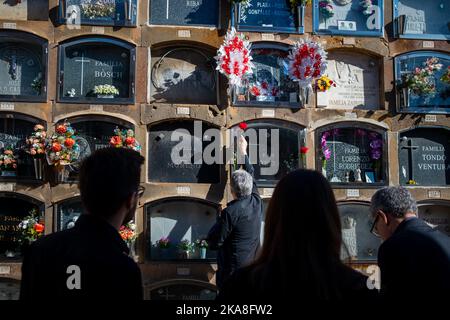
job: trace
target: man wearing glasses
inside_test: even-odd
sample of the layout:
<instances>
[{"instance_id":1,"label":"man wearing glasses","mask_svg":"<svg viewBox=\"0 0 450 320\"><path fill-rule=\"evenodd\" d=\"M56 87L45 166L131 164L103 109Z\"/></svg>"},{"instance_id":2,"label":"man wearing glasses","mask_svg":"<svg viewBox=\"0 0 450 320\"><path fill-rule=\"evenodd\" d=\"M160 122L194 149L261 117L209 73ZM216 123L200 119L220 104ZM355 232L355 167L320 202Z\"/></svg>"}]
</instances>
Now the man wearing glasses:
<instances>
[{"instance_id":1,"label":"man wearing glasses","mask_svg":"<svg viewBox=\"0 0 450 320\"><path fill-rule=\"evenodd\" d=\"M105 148L97 151L83 161L80 172L79 185L84 211L72 229L51 234L35 242L25 255L22 267L21 298L26 300L61 299L80 299L84 300L113 299L121 299L142 300L142 283L140 270L136 263L128 256L129 249L118 233L119 228L133 219L139 199L144 190L139 186L142 166L145 160L140 154L132 150L121 148Z\"/></svg>"},{"instance_id":2,"label":"man wearing glasses","mask_svg":"<svg viewBox=\"0 0 450 320\"><path fill-rule=\"evenodd\" d=\"M378 251L378 263L381 273L381 292L385 298L400 300L410 298L424 298L428 299L432 297L442 298L450 295L450 238L435 229L417 217L417 206L416 202L408 190L402 187L388 187L377 191L373 196L371 202L371 209L373 220L371 232L384 240Z\"/></svg>"}]
</instances>

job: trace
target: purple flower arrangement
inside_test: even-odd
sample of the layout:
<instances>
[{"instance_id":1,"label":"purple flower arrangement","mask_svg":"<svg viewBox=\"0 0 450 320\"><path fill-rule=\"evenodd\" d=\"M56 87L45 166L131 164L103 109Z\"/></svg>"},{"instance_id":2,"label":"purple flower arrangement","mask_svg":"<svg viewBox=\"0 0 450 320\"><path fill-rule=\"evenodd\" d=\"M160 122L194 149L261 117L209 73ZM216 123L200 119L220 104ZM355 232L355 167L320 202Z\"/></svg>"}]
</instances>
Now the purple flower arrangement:
<instances>
[{"instance_id":1,"label":"purple flower arrangement","mask_svg":"<svg viewBox=\"0 0 450 320\"><path fill-rule=\"evenodd\" d=\"M382 157L382 152L383 142L380 135L379 134L374 132L370 132L369 134L370 144L369 143L370 149L370 155L373 160L378 160Z\"/></svg>"}]
</instances>

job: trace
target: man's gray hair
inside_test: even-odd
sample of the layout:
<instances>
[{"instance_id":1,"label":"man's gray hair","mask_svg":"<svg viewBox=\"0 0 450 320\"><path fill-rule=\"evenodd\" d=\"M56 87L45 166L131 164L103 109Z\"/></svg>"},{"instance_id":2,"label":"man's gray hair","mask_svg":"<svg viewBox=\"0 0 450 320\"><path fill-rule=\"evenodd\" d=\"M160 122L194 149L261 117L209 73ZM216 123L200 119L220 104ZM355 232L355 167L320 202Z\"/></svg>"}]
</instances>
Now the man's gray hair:
<instances>
[{"instance_id":1,"label":"man's gray hair","mask_svg":"<svg viewBox=\"0 0 450 320\"><path fill-rule=\"evenodd\" d=\"M241 169L234 171L231 176L231 188L237 197L238 198L240 198L248 196L251 194L253 186L253 179L251 175L246 171Z\"/></svg>"},{"instance_id":2,"label":"man's gray hair","mask_svg":"<svg viewBox=\"0 0 450 320\"><path fill-rule=\"evenodd\" d=\"M371 209L374 214L376 212L381 209L384 213L389 214L397 218L402 218L408 212L417 214L417 204L415 200L409 191L405 188L399 186L397 187L388 187L378 190L373 196L371 200Z\"/></svg>"}]
</instances>

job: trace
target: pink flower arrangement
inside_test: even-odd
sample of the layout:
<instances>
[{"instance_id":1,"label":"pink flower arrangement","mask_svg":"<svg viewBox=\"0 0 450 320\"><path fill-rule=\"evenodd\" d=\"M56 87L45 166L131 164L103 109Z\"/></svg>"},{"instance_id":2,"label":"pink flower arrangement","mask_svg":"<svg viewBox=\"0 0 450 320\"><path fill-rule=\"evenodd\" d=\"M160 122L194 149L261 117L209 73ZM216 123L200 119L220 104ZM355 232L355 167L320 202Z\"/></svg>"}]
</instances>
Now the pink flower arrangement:
<instances>
[{"instance_id":1,"label":"pink flower arrangement","mask_svg":"<svg viewBox=\"0 0 450 320\"><path fill-rule=\"evenodd\" d=\"M438 58L433 57L428 59L424 63L422 68L416 67L414 71L405 75L403 78L403 85L407 88L411 90L414 94L422 96L423 95L432 95L436 93L435 78L434 79L435 72L441 70L442 66L439 62Z\"/></svg>"},{"instance_id":2,"label":"pink flower arrangement","mask_svg":"<svg viewBox=\"0 0 450 320\"><path fill-rule=\"evenodd\" d=\"M156 245L161 249L166 249L170 248L171 244L171 242L169 238L167 237L162 237L162 238L157 241L156 240Z\"/></svg>"},{"instance_id":3,"label":"pink flower arrangement","mask_svg":"<svg viewBox=\"0 0 450 320\"><path fill-rule=\"evenodd\" d=\"M45 154L45 150L47 134L43 125L39 124L37 124L34 128L34 132L32 133L30 137L27 138L26 143L26 147L25 151L29 154L34 157L43 157Z\"/></svg>"},{"instance_id":4,"label":"pink flower arrangement","mask_svg":"<svg viewBox=\"0 0 450 320\"><path fill-rule=\"evenodd\" d=\"M13 171L17 170L17 158L12 149L13 148L6 148L3 152L3 154L0 154L0 170L3 171Z\"/></svg>"}]
</instances>

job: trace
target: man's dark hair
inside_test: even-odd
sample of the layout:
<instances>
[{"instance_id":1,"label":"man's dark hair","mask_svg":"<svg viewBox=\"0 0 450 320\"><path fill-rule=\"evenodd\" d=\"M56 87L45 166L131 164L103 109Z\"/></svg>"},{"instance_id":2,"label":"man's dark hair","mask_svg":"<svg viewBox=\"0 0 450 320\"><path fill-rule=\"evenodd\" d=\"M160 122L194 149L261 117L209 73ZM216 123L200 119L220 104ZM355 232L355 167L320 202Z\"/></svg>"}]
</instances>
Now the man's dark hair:
<instances>
[{"instance_id":1,"label":"man's dark hair","mask_svg":"<svg viewBox=\"0 0 450 320\"><path fill-rule=\"evenodd\" d=\"M114 215L131 195L138 190L141 172L141 167L145 160L138 152L129 149L119 148L104 148L96 151L82 162L79 178L79 187L84 208L90 213L107 217Z\"/></svg>"}]
</instances>

